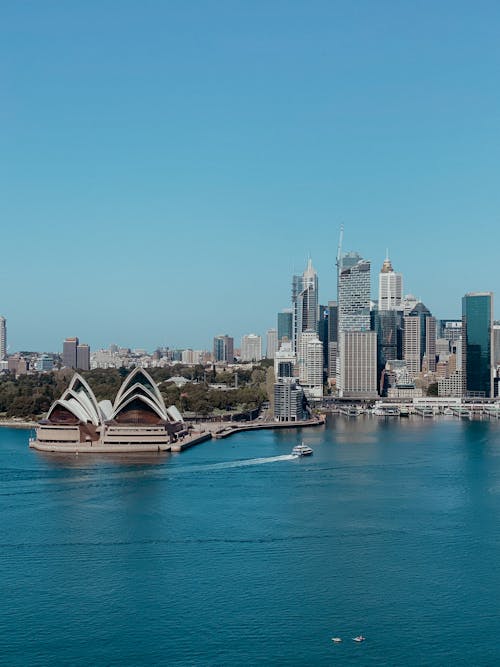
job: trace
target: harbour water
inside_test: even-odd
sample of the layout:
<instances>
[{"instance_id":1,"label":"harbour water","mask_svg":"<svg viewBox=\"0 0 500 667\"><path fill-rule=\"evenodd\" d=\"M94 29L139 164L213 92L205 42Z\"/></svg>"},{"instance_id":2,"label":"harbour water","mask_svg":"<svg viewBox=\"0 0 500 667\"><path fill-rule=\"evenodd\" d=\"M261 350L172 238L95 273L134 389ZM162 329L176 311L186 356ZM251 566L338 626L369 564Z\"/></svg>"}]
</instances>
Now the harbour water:
<instances>
[{"instance_id":1,"label":"harbour water","mask_svg":"<svg viewBox=\"0 0 500 667\"><path fill-rule=\"evenodd\" d=\"M396 420L332 417L324 428L240 433L227 439L208 442L182 453L137 457L54 456L28 450L28 431L0 429L0 496L1 538L0 663L7 665L494 665L500 662L497 638L500 585L500 423L485 421L464 422L453 418ZM290 458L291 448L302 440L315 450L308 459ZM367 639L359 645L350 639L360 633ZM343 637L343 644L332 644L332 636Z\"/></svg>"}]
</instances>

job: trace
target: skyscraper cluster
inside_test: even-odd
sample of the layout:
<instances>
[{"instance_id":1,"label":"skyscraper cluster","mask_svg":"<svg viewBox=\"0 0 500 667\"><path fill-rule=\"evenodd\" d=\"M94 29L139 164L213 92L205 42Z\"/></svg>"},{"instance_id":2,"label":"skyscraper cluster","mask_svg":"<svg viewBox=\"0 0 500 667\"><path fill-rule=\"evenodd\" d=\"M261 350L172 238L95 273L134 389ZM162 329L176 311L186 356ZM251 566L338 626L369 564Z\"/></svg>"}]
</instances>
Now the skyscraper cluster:
<instances>
[{"instance_id":1,"label":"skyscraper cluster","mask_svg":"<svg viewBox=\"0 0 500 667\"><path fill-rule=\"evenodd\" d=\"M339 253L337 263L337 299L328 301L326 306L320 304L317 274L310 258L303 273L292 276L291 307L277 313L277 351L275 355L276 397L302 390L309 400L320 399L326 385L332 395L341 399L370 399L380 396L403 398L431 395L492 397L497 394L496 364L500 366L500 325L493 326L493 293L468 293L462 300L462 320L437 320L423 302L410 294L403 297L403 275L395 270L387 252L378 277L378 300L372 301L371 262L356 252ZM275 418L284 420L292 399L275 404Z\"/></svg>"}]
</instances>

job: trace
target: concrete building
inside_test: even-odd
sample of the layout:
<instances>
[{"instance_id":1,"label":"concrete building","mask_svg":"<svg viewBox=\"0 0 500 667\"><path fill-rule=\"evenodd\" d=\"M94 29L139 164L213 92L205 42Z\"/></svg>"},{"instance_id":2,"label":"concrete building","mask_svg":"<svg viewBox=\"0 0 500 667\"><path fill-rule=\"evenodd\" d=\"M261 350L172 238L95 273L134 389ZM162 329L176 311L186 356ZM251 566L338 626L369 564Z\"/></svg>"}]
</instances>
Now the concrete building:
<instances>
[{"instance_id":1,"label":"concrete building","mask_svg":"<svg viewBox=\"0 0 500 667\"><path fill-rule=\"evenodd\" d=\"M262 343L261 336L254 334L249 334L242 337L241 348L241 360L245 362L260 361L262 358Z\"/></svg>"},{"instance_id":2,"label":"concrete building","mask_svg":"<svg viewBox=\"0 0 500 667\"><path fill-rule=\"evenodd\" d=\"M415 307L419 301L413 294L409 294L404 297L401 305L403 312L403 316L408 316L409 314Z\"/></svg>"},{"instance_id":3,"label":"concrete building","mask_svg":"<svg viewBox=\"0 0 500 667\"><path fill-rule=\"evenodd\" d=\"M284 339L276 353L274 360L274 372L276 378L280 377L280 364L287 364L286 369L291 368L292 372L288 376L294 375L297 362L297 357L293 349L292 341Z\"/></svg>"},{"instance_id":4,"label":"concrete building","mask_svg":"<svg viewBox=\"0 0 500 667\"><path fill-rule=\"evenodd\" d=\"M463 379L461 371L455 371L447 377L439 378L437 382L438 386L438 397L458 397L462 396L463 388Z\"/></svg>"},{"instance_id":5,"label":"concrete building","mask_svg":"<svg viewBox=\"0 0 500 667\"><path fill-rule=\"evenodd\" d=\"M302 389L293 378L283 378L282 380L274 384L274 420L280 422L294 422L303 420L305 417L303 405L304 401L304 394Z\"/></svg>"},{"instance_id":6,"label":"concrete building","mask_svg":"<svg viewBox=\"0 0 500 667\"><path fill-rule=\"evenodd\" d=\"M224 335L219 335L214 337L213 344L213 360L216 362L222 362L233 363L234 359L234 339L226 334Z\"/></svg>"},{"instance_id":7,"label":"concrete building","mask_svg":"<svg viewBox=\"0 0 500 667\"><path fill-rule=\"evenodd\" d=\"M6 360L7 355L7 335L6 318L0 315L0 361Z\"/></svg>"},{"instance_id":8,"label":"concrete building","mask_svg":"<svg viewBox=\"0 0 500 667\"><path fill-rule=\"evenodd\" d=\"M379 311L389 311L400 310L402 306L403 283L402 274L394 271L390 260L387 254L379 275L379 290L378 307Z\"/></svg>"},{"instance_id":9,"label":"concrete building","mask_svg":"<svg viewBox=\"0 0 500 667\"><path fill-rule=\"evenodd\" d=\"M341 331L339 335L340 363L340 371L338 381L339 396L346 398L374 398L378 396L377 387L377 334L372 331Z\"/></svg>"},{"instance_id":10,"label":"concrete building","mask_svg":"<svg viewBox=\"0 0 500 667\"><path fill-rule=\"evenodd\" d=\"M18 353L10 355L7 360L7 370L16 376L22 375L28 373L29 369L29 360L22 356Z\"/></svg>"},{"instance_id":11,"label":"concrete building","mask_svg":"<svg viewBox=\"0 0 500 667\"><path fill-rule=\"evenodd\" d=\"M63 367L77 369L77 349L79 342L78 337L71 337L65 339L63 343L62 363Z\"/></svg>"},{"instance_id":12,"label":"concrete building","mask_svg":"<svg viewBox=\"0 0 500 667\"><path fill-rule=\"evenodd\" d=\"M304 390L305 395L309 398L321 398L323 395L323 345L314 331L305 331L299 336L298 351L298 359L299 381Z\"/></svg>"},{"instance_id":13,"label":"concrete building","mask_svg":"<svg viewBox=\"0 0 500 667\"><path fill-rule=\"evenodd\" d=\"M266 359L274 359L278 348L278 340L277 329L273 328L266 331Z\"/></svg>"},{"instance_id":14,"label":"concrete building","mask_svg":"<svg viewBox=\"0 0 500 667\"><path fill-rule=\"evenodd\" d=\"M403 356L410 378L413 379L420 373L421 367L421 348L420 319L416 317L405 316L404 321L403 350Z\"/></svg>"},{"instance_id":15,"label":"concrete building","mask_svg":"<svg viewBox=\"0 0 500 667\"><path fill-rule=\"evenodd\" d=\"M86 371L90 370L90 346L87 344L78 344L76 350L76 369Z\"/></svg>"},{"instance_id":16,"label":"concrete building","mask_svg":"<svg viewBox=\"0 0 500 667\"><path fill-rule=\"evenodd\" d=\"M494 361L494 365L499 367L500 363L500 322L495 322L493 326L493 339Z\"/></svg>"},{"instance_id":17,"label":"concrete building","mask_svg":"<svg viewBox=\"0 0 500 667\"><path fill-rule=\"evenodd\" d=\"M53 370L54 366L54 359L47 355L43 354L38 357L36 362L35 367L38 372L48 372Z\"/></svg>"},{"instance_id":18,"label":"concrete building","mask_svg":"<svg viewBox=\"0 0 500 667\"><path fill-rule=\"evenodd\" d=\"M462 355L463 389L464 395L472 395L490 397L494 396L493 379L494 375L493 352L493 292L476 292L466 294L462 300Z\"/></svg>"},{"instance_id":19,"label":"concrete building","mask_svg":"<svg viewBox=\"0 0 500 667\"><path fill-rule=\"evenodd\" d=\"M328 378L336 378L338 346L338 306L337 301L328 301L328 351L327 349L328 356Z\"/></svg>"},{"instance_id":20,"label":"concrete building","mask_svg":"<svg viewBox=\"0 0 500 667\"><path fill-rule=\"evenodd\" d=\"M425 354L427 362L427 370L431 372L436 372L436 319L431 316L426 316L426 332L425 330L426 339Z\"/></svg>"},{"instance_id":21,"label":"concrete building","mask_svg":"<svg viewBox=\"0 0 500 667\"><path fill-rule=\"evenodd\" d=\"M450 341L455 341L461 339L462 335L462 320L440 320L440 337L446 339Z\"/></svg>"},{"instance_id":22,"label":"concrete building","mask_svg":"<svg viewBox=\"0 0 500 667\"><path fill-rule=\"evenodd\" d=\"M181 357L181 363L188 365L192 365L201 364L203 360L204 352L203 350L194 350L190 348L183 350Z\"/></svg>"}]
</instances>

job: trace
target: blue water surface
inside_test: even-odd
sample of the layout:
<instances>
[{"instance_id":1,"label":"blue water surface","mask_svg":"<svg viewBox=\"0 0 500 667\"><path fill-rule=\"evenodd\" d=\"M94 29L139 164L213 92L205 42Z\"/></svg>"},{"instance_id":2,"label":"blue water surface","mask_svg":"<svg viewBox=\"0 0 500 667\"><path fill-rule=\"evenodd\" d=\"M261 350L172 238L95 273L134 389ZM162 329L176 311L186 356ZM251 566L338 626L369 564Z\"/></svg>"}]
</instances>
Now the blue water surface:
<instances>
[{"instance_id":1,"label":"blue water surface","mask_svg":"<svg viewBox=\"0 0 500 667\"><path fill-rule=\"evenodd\" d=\"M499 665L497 640L500 587L500 424L495 422L413 418L392 421L368 417L352 420L334 416L325 427L303 430L261 431L205 443L183 453L132 457L58 456L28 450L28 431L0 429L0 664L8 665ZM314 457L293 460L288 453L302 439L314 448ZM367 640L357 645L350 639L361 632ZM332 644L332 636L344 637L343 644Z\"/></svg>"}]
</instances>

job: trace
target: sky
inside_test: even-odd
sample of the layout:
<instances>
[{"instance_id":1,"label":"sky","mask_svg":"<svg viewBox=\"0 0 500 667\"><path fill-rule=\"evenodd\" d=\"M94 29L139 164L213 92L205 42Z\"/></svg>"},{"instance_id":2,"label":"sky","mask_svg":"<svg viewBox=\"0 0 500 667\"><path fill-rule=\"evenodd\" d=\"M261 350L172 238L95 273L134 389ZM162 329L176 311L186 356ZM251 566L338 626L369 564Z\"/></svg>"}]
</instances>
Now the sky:
<instances>
[{"instance_id":1,"label":"sky","mask_svg":"<svg viewBox=\"0 0 500 667\"><path fill-rule=\"evenodd\" d=\"M500 291L500 51L498 2L427 1L197 0L86 0L81 2L4 0L0 5L0 313L7 318L9 350L61 351L63 338L76 335L94 349L114 343L153 350L156 346L210 348L213 335L261 333L276 325L276 312L290 306L291 275L304 269L309 254L319 275L320 302L336 299L335 263L340 225L344 225L344 250L355 250L371 261L373 295L387 247L395 270L403 272L405 292L419 296L436 317L460 317L462 295L470 291Z\"/></svg>"}]
</instances>

